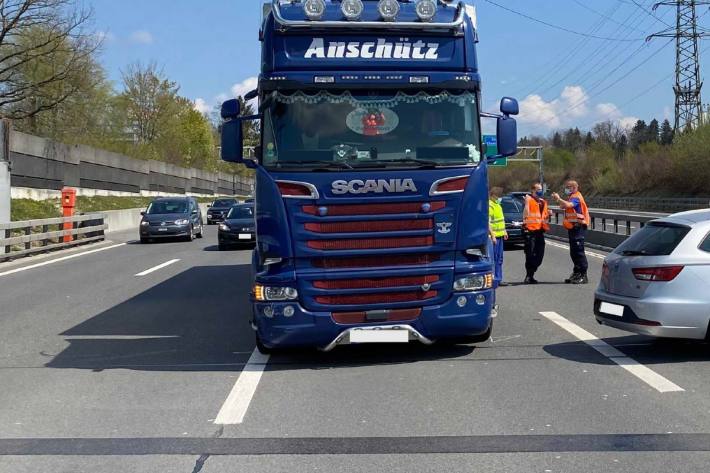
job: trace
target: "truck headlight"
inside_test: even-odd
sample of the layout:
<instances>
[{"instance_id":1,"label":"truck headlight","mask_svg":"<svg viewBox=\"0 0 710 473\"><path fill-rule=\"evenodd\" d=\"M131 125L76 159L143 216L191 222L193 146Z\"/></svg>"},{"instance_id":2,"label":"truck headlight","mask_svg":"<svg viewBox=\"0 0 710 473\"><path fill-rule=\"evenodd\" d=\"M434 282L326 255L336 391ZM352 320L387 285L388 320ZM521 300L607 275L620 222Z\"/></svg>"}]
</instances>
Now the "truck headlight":
<instances>
[{"instance_id":1,"label":"truck headlight","mask_svg":"<svg viewBox=\"0 0 710 473\"><path fill-rule=\"evenodd\" d=\"M343 14L346 19L351 21L358 20L363 12L364 6L361 0L342 0L341 5L341 10Z\"/></svg>"},{"instance_id":2,"label":"truck headlight","mask_svg":"<svg viewBox=\"0 0 710 473\"><path fill-rule=\"evenodd\" d=\"M296 289L291 287L271 286L264 286L257 283L254 287L254 296L257 301L281 301L294 300L298 298L298 293Z\"/></svg>"},{"instance_id":3,"label":"truck headlight","mask_svg":"<svg viewBox=\"0 0 710 473\"><path fill-rule=\"evenodd\" d=\"M455 280L453 286L453 290L459 292L470 291L474 291L493 288L493 279L492 274L489 273L484 275L471 275Z\"/></svg>"},{"instance_id":4,"label":"truck headlight","mask_svg":"<svg viewBox=\"0 0 710 473\"><path fill-rule=\"evenodd\" d=\"M381 0L378 4L378 11L383 20L388 21L394 21L396 18L400 10L400 6L398 0Z\"/></svg>"}]
</instances>

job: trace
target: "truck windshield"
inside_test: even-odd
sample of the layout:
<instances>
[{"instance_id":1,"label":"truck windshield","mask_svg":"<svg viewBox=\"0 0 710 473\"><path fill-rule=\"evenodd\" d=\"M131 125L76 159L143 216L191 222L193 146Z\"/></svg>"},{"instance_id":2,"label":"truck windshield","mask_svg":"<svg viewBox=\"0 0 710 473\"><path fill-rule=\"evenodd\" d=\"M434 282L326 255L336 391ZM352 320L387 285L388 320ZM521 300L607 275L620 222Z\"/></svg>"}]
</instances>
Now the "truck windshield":
<instances>
[{"instance_id":1,"label":"truck windshield","mask_svg":"<svg viewBox=\"0 0 710 473\"><path fill-rule=\"evenodd\" d=\"M411 168L478 164L480 160L480 138L478 112L475 94L470 92L456 94L448 92L386 93L369 91L333 93L322 91L312 95L299 92L288 94L274 92L265 99L263 151L263 164L268 168L326 169L388 167L404 167Z\"/></svg>"}]
</instances>

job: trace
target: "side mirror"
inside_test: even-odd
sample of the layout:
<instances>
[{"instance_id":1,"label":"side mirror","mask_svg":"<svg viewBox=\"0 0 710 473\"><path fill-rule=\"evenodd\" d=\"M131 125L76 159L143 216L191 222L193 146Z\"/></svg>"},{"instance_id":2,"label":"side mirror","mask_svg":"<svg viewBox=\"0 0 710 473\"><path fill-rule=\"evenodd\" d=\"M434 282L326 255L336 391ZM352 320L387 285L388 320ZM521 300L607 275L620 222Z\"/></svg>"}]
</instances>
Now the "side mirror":
<instances>
[{"instance_id":1,"label":"side mirror","mask_svg":"<svg viewBox=\"0 0 710 473\"><path fill-rule=\"evenodd\" d=\"M211 208L213 206L211 204L207 204L207 208Z\"/></svg>"},{"instance_id":2,"label":"side mirror","mask_svg":"<svg viewBox=\"0 0 710 473\"><path fill-rule=\"evenodd\" d=\"M513 98L509 97L502 97L500 105L500 112L506 116L515 115L519 115L519 105L517 100Z\"/></svg>"},{"instance_id":3,"label":"side mirror","mask_svg":"<svg viewBox=\"0 0 710 473\"><path fill-rule=\"evenodd\" d=\"M224 102L221 107L221 115L222 119L226 120L230 120L235 119L239 117L241 112L241 106L239 100L235 99L231 99Z\"/></svg>"},{"instance_id":4,"label":"side mirror","mask_svg":"<svg viewBox=\"0 0 710 473\"><path fill-rule=\"evenodd\" d=\"M145 216L146 215L146 211L141 211L140 214L141 216Z\"/></svg>"},{"instance_id":5,"label":"side mirror","mask_svg":"<svg viewBox=\"0 0 710 473\"><path fill-rule=\"evenodd\" d=\"M497 120L497 134L498 154L503 157L514 156L517 152L517 124L515 119L510 117L499 117Z\"/></svg>"},{"instance_id":6,"label":"side mirror","mask_svg":"<svg viewBox=\"0 0 710 473\"><path fill-rule=\"evenodd\" d=\"M223 123L221 135L221 157L224 161L236 163L244 163L243 150L242 120L238 118L232 118L232 119ZM224 115L224 104L223 106L223 117Z\"/></svg>"}]
</instances>

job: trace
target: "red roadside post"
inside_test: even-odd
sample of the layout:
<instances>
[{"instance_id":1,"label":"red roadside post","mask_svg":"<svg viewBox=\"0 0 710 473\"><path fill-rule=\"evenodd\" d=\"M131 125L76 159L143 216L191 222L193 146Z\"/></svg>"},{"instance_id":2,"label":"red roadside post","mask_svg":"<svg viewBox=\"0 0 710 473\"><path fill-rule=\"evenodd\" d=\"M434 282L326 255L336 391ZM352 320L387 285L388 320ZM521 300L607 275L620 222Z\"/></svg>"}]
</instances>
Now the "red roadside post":
<instances>
[{"instance_id":1,"label":"red roadside post","mask_svg":"<svg viewBox=\"0 0 710 473\"><path fill-rule=\"evenodd\" d=\"M62 198L63 217L72 217L74 214L76 199L76 189L66 187L62 189ZM65 221L63 224L63 230L65 230L63 241L65 243L70 243L73 239L71 232L73 228L73 222L69 221Z\"/></svg>"}]
</instances>

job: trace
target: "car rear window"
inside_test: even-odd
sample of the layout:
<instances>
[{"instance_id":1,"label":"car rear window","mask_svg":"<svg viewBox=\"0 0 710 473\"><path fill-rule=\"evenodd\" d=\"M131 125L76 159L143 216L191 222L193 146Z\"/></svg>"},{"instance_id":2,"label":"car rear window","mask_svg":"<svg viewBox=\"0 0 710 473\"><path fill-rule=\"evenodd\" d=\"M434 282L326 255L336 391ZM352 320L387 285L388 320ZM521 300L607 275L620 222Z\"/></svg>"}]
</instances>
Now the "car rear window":
<instances>
[{"instance_id":1,"label":"car rear window","mask_svg":"<svg viewBox=\"0 0 710 473\"><path fill-rule=\"evenodd\" d=\"M690 228L686 226L664 222L653 222L648 224L634 234L617 248L614 253L624 255L665 256L671 254L689 232Z\"/></svg>"},{"instance_id":2,"label":"car rear window","mask_svg":"<svg viewBox=\"0 0 710 473\"><path fill-rule=\"evenodd\" d=\"M506 199L501 202L501 205L504 213L518 213L522 211L522 206L517 202L511 199L511 200Z\"/></svg>"},{"instance_id":3,"label":"car rear window","mask_svg":"<svg viewBox=\"0 0 710 473\"><path fill-rule=\"evenodd\" d=\"M708 235L704 240L699 247L700 250L710 253L710 235Z\"/></svg>"}]
</instances>

